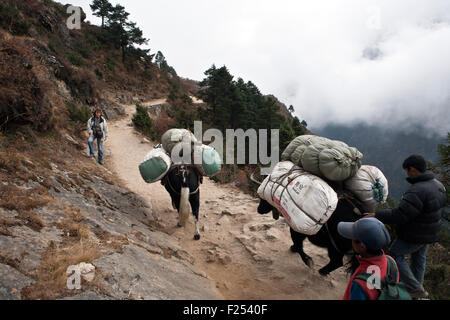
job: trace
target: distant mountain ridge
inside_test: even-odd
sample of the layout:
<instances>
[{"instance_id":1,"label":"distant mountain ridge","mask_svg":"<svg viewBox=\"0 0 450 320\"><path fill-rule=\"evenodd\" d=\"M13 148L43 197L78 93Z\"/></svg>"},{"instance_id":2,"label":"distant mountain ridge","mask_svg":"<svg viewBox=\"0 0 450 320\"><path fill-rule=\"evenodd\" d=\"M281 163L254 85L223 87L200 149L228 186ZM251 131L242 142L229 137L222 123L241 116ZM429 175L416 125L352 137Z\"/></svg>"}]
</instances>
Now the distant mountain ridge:
<instances>
[{"instance_id":1,"label":"distant mountain ridge","mask_svg":"<svg viewBox=\"0 0 450 320\"><path fill-rule=\"evenodd\" d=\"M376 166L382 170L388 180L390 196L399 200L403 193L409 186L406 180L406 175L402 168L403 161L409 156L413 154L418 154L424 156L426 160L436 163L439 157L437 150L438 144L445 143L445 137L430 133L420 126L412 128L408 133L394 129L387 129L376 126L372 126L363 124L350 126L332 124L319 129L311 129L315 134L336 140L340 140L359 149L364 155L363 164Z\"/></svg>"}]
</instances>

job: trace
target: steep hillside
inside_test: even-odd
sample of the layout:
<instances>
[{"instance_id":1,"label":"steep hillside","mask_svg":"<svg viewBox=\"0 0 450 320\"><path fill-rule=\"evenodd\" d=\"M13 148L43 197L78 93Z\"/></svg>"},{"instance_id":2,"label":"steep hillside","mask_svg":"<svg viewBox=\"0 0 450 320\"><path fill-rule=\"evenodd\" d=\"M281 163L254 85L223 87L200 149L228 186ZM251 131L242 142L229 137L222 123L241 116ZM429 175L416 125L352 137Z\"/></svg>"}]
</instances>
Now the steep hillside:
<instances>
[{"instance_id":1,"label":"steep hillside","mask_svg":"<svg viewBox=\"0 0 450 320\"><path fill-rule=\"evenodd\" d=\"M69 30L67 26L68 15L66 11L67 6L51 1L18 1L0 0L0 62L3 66L0 70L0 84L3 89L0 94L1 107L0 122L3 127L10 127L16 124L31 124L35 129L46 130L64 123L69 112L73 117L74 110L100 107L104 109L108 118L113 119L122 112L117 103L132 103L167 95L177 78L171 77L168 73L149 61L152 56L147 52L142 52L131 46L127 50L128 54L124 61L121 51L110 37L110 32L100 27L90 25L83 22L80 30ZM76 106L69 109L67 105Z\"/></svg>"}]
</instances>

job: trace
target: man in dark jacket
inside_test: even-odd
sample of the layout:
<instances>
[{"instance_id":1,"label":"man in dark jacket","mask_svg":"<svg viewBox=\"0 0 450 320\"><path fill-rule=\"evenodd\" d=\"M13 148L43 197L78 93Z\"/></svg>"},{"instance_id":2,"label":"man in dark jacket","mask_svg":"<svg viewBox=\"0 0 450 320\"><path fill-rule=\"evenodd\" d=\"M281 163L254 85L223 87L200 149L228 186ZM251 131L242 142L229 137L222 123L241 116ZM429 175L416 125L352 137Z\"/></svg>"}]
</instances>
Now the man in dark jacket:
<instances>
[{"instance_id":1,"label":"man in dark jacket","mask_svg":"<svg viewBox=\"0 0 450 320\"><path fill-rule=\"evenodd\" d=\"M423 283L426 265L426 256L429 245L438 241L438 237L440 232L442 212L447 203L445 187L440 182L436 180L434 174L426 170L426 162L422 156L412 155L404 161L403 167L408 176L407 181L412 185L403 196L399 205L397 208L379 211L374 214L368 214L364 217L375 217L384 223L396 225L396 230L398 238L392 244L390 250L391 256L396 260L400 273L401 281L405 283L409 292L413 298L426 298L428 294L423 287ZM411 268L405 259L406 254L411 254Z\"/></svg>"}]
</instances>

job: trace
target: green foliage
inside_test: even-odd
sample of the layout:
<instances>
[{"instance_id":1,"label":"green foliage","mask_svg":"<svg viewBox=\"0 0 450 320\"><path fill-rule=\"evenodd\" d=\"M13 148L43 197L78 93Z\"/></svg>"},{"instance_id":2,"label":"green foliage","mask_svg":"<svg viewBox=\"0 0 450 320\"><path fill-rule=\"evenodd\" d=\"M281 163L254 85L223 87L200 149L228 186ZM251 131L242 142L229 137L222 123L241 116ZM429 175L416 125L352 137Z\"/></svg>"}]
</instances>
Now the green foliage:
<instances>
[{"instance_id":1,"label":"green foliage","mask_svg":"<svg viewBox=\"0 0 450 320\"><path fill-rule=\"evenodd\" d=\"M169 75L173 77L177 77L177 74L174 68L169 65L166 60L166 59L161 51L158 51L155 57L155 63L159 69L165 72Z\"/></svg>"},{"instance_id":2,"label":"green foliage","mask_svg":"<svg viewBox=\"0 0 450 320\"><path fill-rule=\"evenodd\" d=\"M181 98L181 100L185 103L189 104L193 104L193 100L186 94L183 94Z\"/></svg>"},{"instance_id":3,"label":"green foliage","mask_svg":"<svg viewBox=\"0 0 450 320\"><path fill-rule=\"evenodd\" d=\"M75 52L71 52L66 54L67 59L74 65L80 67L84 65L84 61L82 56Z\"/></svg>"},{"instance_id":4,"label":"green foliage","mask_svg":"<svg viewBox=\"0 0 450 320\"><path fill-rule=\"evenodd\" d=\"M84 106L79 107L75 102L71 101L66 101L66 106L69 112L70 119L73 121L81 123L87 123L87 121L91 118L92 114L90 110L87 106L82 105Z\"/></svg>"},{"instance_id":5,"label":"green foliage","mask_svg":"<svg viewBox=\"0 0 450 320\"><path fill-rule=\"evenodd\" d=\"M111 3L107 0L93 0L92 4L90 6L94 16L101 17L102 19L102 27L104 27L105 23L105 19L112 13L113 7Z\"/></svg>"},{"instance_id":6,"label":"green foliage","mask_svg":"<svg viewBox=\"0 0 450 320\"><path fill-rule=\"evenodd\" d=\"M275 99L264 96L252 81L245 82L241 77L234 81L234 77L225 66L218 68L214 65L205 72L205 79L200 83L201 89L198 96L207 104L206 108L197 109L197 115L203 122L204 129L211 128L216 128L225 132L226 129L241 129L245 130L252 129L280 129L280 153L297 136L305 134L307 130L298 118L286 117L281 114L280 105ZM249 172L256 170L255 166L248 166L224 165L222 173L213 179L223 183L240 180L239 185L248 192L254 192L257 187L250 182ZM156 62L159 66L164 67L165 61L162 54L156 56ZM270 131L269 133L268 150L271 150ZM248 159L249 148L248 143L246 153ZM239 170L243 170L245 175L239 174Z\"/></svg>"},{"instance_id":7,"label":"green foliage","mask_svg":"<svg viewBox=\"0 0 450 320\"><path fill-rule=\"evenodd\" d=\"M50 42L48 45L49 50L50 50L56 53L57 51L57 49L54 44Z\"/></svg>"},{"instance_id":8,"label":"green foliage","mask_svg":"<svg viewBox=\"0 0 450 320\"><path fill-rule=\"evenodd\" d=\"M448 230L443 229L440 234L439 243L430 246L427 256L427 266L425 276L424 285L428 292L429 292L432 299L446 300L450 300L450 235Z\"/></svg>"},{"instance_id":9,"label":"green foliage","mask_svg":"<svg viewBox=\"0 0 450 320\"><path fill-rule=\"evenodd\" d=\"M155 140L155 135L156 137L153 127L153 123L150 117L146 108L138 104L136 106L136 112L133 117L132 121L137 130L141 132L145 135L149 137L153 140Z\"/></svg>"},{"instance_id":10,"label":"green foliage","mask_svg":"<svg viewBox=\"0 0 450 320\"><path fill-rule=\"evenodd\" d=\"M425 287L429 292L432 299L446 300L450 300L450 211L448 206L444 209L442 229L439 238L439 243L431 246L428 252L427 259L427 266L424 283ZM450 183L449 173L450 165L450 133L448 133L446 143L438 145L438 151L440 155L439 163L431 165L431 169L435 172L440 181L443 183L446 188L447 194L447 199L450 199L449 195Z\"/></svg>"},{"instance_id":11,"label":"green foliage","mask_svg":"<svg viewBox=\"0 0 450 320\"><path fill-rule=\"evenodd\" d=\"M307 125L305 121L300 122L300 121L298 117L294 117L292 120L292 128L294 131L296 137L298 136L305 135L307 132L307 128L306 130Z\"/></svg>"},{"instance_id":12,"label":"green foliage","mask_svg":"<svg viewBox=\"0 0 450 320\"><path fill-rule=\"evenodd\" d=\"M92 57L93 53L91 47L87 46L82 46L84 47L80 47L78 50L82 57L86 59L90 59Z\"/></svg>"},{"instance_id":13,"label":"green foliage","mask_svg":"<svg viewBox=\"0 0 450 320\"><path fill-rule=\"evenodd\" d=\"M137 52L136 51L135 45L142 45L148 43L148 39L144 38L142 30L136 26L136 23L128 21L129 13L125 11L124 7L118 4L112 8L108 16L108 23L106 24L106 28L114 44L117 48L121 48L122 54L122 59L125 63L127 53L131 51Z\"/></svg>"},{"instance_id":14,"label":"green foliage","mask_svg":"<svg viewBox=\"0 0 450 320\"><path fill-rule=\"evenodd\" d=\"M293 114L294 112L295 114L295 110L293 106L294 105L290 105L289 109L288 110L289 112Z\"/></svg>"},{"instance_id":15,"label":"green foliage","mask_svg":"<svg viewBox=\"0 0 450 320\"><path fill-rule=\"evenodd\" d=\"M16 35L24 35L28 34L30 26L26 21L23 21L19 14L19 11L15 7L11 6L5 6L0 4L0 26L12 33Z\"/></svg>"},{"instance_id":16,"label":"green foliage","mask_svg":"<svg viewBox=\"0 0 450 320\"><path fill-rule=\"evenodd\" d=\"M101 32L97 31L95 35L99 43L111 46L121 50L123 62L130 60L130 67L134 66L133 62L141 61L146 69L154 56L149 54L150 50L137 48L136 46L142 45L148 43L148 39L144 38L142 30L135 23L128 20L129 14L122 5L118 4L114 6L107 0L94 0L91 5L94 15L102 18L102 27ZM112 65L107 68L113 71ZM88 39L93 40L91 35ZM128 57L132 59L127 59Z\"/></svg>"},{"instance_id":17,"label":"green foliage","mask_svg":"<svg viewBox=\"0 0 450 320\"><path fill-rule=\"evenodd\" d=\"M168 116L172 118L176 121L176 124L171 126L171 127L176 128L185 128L194 131L194 121L196 121L197 120L195 111L192 111L186 108L174 108L177 110L173 113L168 111Z\"/></svg>"},{"instance_id":18,"label":"green foliage","mask_svg":"<svg viewBox=\"0 0 450 320\"><path fill-rule=\"evenodd\" d=\"M100 69L96 68L94 71L96 75L99 80L103 80L103 74Z\"/></svg>"},{"instance_id":19,"label":"green foliage","mask_svg":"<svg viewBox=\"0 0 450 320\"><path fill-rule=\"evenodd\" d=\"M281 146L280 151L293 139L297 136L305 133L306 129L297 117L293 119L282 116L280 112L280 106L274 99L263 96L257 87L251 82L246 82L240 78L236 81L225 66L218 68L214 65L205 72L206 77L201 83L202 89L199 96L210 106L208 122L209 121L211 125L222 130L229 129L236 129L241 128L245 130L250 128L257 129L280 129L280 142Z\"/></svg>"},{"instance_id":20,"label":"green foliage","mask_svg":"<svg viewBox=\"0 0 450 320\"><path fill-rule=\"evenodd\" d=\"M438 145L438 152L440 155L439 164L435 167L439 176L439 180L443 183L446 188L447 194L447 198L450 199L450 132L447 135L446 143Z\"/></svg>"},{"instance_id":21,"label":"green foliage","mask_svg":"<svg viewBox=\"0 0 450 320\"><path fill-rule=\"evenodd\" d=\"M107 69L113 72L114 72L116 66L116 62L115 61L112 57L108 56L106 59L106 65Z\"/></svg>"},{"instance_id":22,"label":"green foliage","mask_svg":"<svg viewBox=\"0 0 450 320\"><path fill-rule=\"evenodd\" d=\"M297 136L288 119L287 119L281 124L280 129L280 150L284 151L293 139L295 139Z\"/></svg>"},{"instance_id":23,"label":"green foliage","mask_svg":"<svg viewBox=\"0 0 450 320\"><path fill-rule=\"evenodd\" d=\"M168 110L167 113L169 117L175 120L175 124L168 126L174 128L185 128L194 131L194 121L199 119L191 98L182 89L181 83L177 80L171 80L171 85L172 85L168 99L168 101L172 106L172 111Z\"/></svg>"},{"instance_id":24,"label":"green foliage","mask_svg":"<svg viewBox=\"0 0 450 320\"><path fill-rule=\"evenodd\" d=\"M386 203L379 205L377 209L378 210L392 209L398 207L399 203L400 202L395 199L396 198L388 197Z\"/></svg>"}]
</instances>

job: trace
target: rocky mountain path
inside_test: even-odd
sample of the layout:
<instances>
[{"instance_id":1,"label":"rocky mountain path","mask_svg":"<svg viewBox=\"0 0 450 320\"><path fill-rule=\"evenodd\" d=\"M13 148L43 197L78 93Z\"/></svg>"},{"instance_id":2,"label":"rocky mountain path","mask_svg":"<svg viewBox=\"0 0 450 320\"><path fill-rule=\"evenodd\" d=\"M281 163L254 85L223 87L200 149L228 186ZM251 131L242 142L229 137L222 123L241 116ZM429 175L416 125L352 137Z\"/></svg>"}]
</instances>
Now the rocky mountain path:
<instances>
[{"instance_id":1,"label":"rocky mountain path","mask_svg":"<svg viewBox=\"0 0 450 320\"><path fill-rule=\"evenodd\" d=\"M194 228L192 215L186 228L177 228L178 214L172 207L169 194L160 183L148 184L141 179L138 169L139 164L155 143L147 141L133 129L131 118L135 111L135 105L124 105L126 116L109 124L110 136L104 147L111 152L106 165L123 182L126 187L146 200L157 222L157 228L171 237L187 252L194 267L201 274L205 274L214 284L225 299L281 299L285 300L312 299L341 299L348 279L342 267L327 277L319 276L318 269L328 262L327 250L315 247L305 240L305 252L313 257L315 264L313 269L308 268L301 260L299 255L291 253L289 249L291 244L289 229L283 219L274 222L271 215L263 216L257 214L258 200L242 192L233 185L220 185L206 178L201 188L200 225L202 239L199 241L193 241ZM163 103L164 98L144 103L147 107Z\"/></svg>"}]
</instances>

